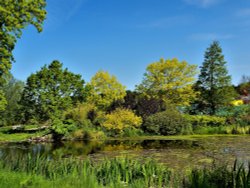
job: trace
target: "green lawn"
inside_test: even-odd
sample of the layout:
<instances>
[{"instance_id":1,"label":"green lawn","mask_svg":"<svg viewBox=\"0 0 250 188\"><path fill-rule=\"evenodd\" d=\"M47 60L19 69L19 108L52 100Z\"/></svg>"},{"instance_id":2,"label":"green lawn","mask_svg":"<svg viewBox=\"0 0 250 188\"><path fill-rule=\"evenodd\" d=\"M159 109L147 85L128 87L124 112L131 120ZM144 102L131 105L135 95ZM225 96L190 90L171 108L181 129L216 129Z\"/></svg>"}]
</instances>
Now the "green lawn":
<instances>
[{"instance_id":1,"label":"green lawn","mask_svg":"<svg viewBox=\"0 0 250 188\"><path fill-rule=\"evenodd\" d=\"M32 133L16 133L8 134L0 132L0 142L19 142L26 141L31 138L43 136L46 132L44 131L40 131L42 132Z\"/></svg>"}]
</instances>

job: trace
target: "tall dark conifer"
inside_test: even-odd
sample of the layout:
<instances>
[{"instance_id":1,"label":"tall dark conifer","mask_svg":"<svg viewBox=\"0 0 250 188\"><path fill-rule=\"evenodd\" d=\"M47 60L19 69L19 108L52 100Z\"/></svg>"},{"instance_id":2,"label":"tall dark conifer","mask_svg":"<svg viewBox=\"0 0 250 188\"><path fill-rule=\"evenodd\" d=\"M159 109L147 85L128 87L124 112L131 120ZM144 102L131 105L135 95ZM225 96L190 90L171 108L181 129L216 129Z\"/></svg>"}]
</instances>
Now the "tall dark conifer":
<instances>
[{"instance_id":1,"label":"tall dark conifer","mask_svg":"<svg viewBox=\"0 0 250 188\"><path fill-rule=\"evenodd\" d=\"M226 66L226 62L222 53L222 49L218 41L214 41L206 51L204 57L204 61L201 67L201 71L197 82L196 87L200 92L200 98L199 105L203 111L212 115L215 114L217 109L229 103L234 98L235 92L232 86L231 81L231 77L228 73Z\"/></svg>"}]
</instances>

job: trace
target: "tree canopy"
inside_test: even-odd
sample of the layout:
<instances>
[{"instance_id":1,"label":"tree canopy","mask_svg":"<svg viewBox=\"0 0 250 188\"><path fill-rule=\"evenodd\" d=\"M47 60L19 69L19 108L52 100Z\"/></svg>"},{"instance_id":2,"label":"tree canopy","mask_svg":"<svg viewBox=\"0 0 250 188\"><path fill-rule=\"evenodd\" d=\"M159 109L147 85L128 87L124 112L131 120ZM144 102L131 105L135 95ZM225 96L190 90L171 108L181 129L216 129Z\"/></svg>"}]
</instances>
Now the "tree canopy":
<instances>
[{"instance_id":1,"label":"tree canopy","mask_svg":"<svg viewBox=\"0 0 250 188\"><path fill-rule=\"evenodd\" d=\"M103 71L98 71L92 78L89 84L89 85L91 89L90 94L88 97L88 101L92 102L102 109L105 109L111 105L114 101L121 100L125 97L126 93L125 86L124 86L117 80L115 76L111 75L107 72Z\"/></svg>"},{"instance_id":2,"label":"tree canopy","mask_svg":"<svg viewBox=\"0 0 250 188\"><path fill-rule=\"evenodd\" d=\"M30 24L35 26L40 33L42 30L42 24L45 19L46 15L45 8L46 4L45 0L1 0L0 3L0 61L0 85L3 80L2 75L8 73L11 68L11 62L14 60L12 52L14 49L17 38L20 38L22 34L22 30Z\"/></svg>"},{"instance_id":3,"label":"tree canopy","mask_svg":"<svg viewBox=\"0 0 250 188\"><path fill-rule=\"evenodd\" d=\"M141 84L137 86L137 90L141 93L143 93L152 98L158 98L166 102L178 105L189 105L192 100L196 97L196 93L192 88L195 78L196 71L197 65L190 65L184 61L180 62L176 59L168 60L160 59L160 61L148 65L146 69L146 73L144 74L144 78Z\"/></svg>"},{"instance_id":4,"label":"tree canopy","mask_svg":"<svg viewBox=\"0 0 250 188\"><path fill-rule=\"evenodd\" d=\"M0 112L4 111L7 105L7 102L4 96L3 90L2 92L0 89Z\"/></svg>"},{"instance_id":5,"label":"tree canopy","mask_svg":"<svg viewBox=\"0 0 250 188\"><path fill-rule=\"evenodd\" d=\"M199 102L204 110L211 114L215 114L216 110L220 107L227 104L233 100L235 93L231 83L231 77L228 73L226 66L226 62L222 53L222 49L217 41L214 41L206 51L205 50L204 61L201 67L201 70L196 86L200 93L200 102Z\"/></svg>"},{"instance_id":6,"label":"tree canopy","mask_svg":"<svg viewBox=\"0 0 250 188\"><path fill-rule=\"evenodd\" d=\"M14 78L13 75L10 74L4 77L6 81L1 89L2 89L3 92L7 102L6 109L1 113L0 114L0 125L11 125L15 124L18 119L19 113L20 104L19 103L24 86L24 83L21 81Z\"/></svg>"},{"instance_id":7,"label":"tree canopy","mask_svg":"<svg viewBox=\"0 0 250 188\"><path fill-rule=\"evenodd\" d=\"M23 107L22 111L24 114L24 120L35 119L42 121L50 119L54 117L59 118L62 114L64 110L68 109L79 101L80 102L84 101L86 96L84 85L84 80L81 79L81 75L74 74L66 69L62 69L62 64L58 61L53 61L50 65L42 67L40 71L30 75L27 80L27 82L22 95L21 102Z\"/></svg>"}]
</instances>

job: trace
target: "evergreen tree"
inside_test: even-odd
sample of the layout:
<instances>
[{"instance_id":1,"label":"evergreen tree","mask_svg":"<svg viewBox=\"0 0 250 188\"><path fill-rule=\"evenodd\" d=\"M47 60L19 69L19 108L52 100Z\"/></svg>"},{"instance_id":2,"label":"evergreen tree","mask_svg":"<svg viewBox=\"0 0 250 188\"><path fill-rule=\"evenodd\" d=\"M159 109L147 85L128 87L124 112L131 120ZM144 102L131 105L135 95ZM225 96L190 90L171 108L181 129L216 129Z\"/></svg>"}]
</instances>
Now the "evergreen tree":
<instances>
[{"instance_id":1,"label":"evergreen tree","mask_svg":"<svg viewBox=\"0 0 250 188\"><path fill-rule=\"evenodd\" d=\"M226 62L222 53L222 49L218 41L214 41L206 51L205 53L203 65L200 67L201 71L198 80L196 84L196 88L200 93L200 98L198 102L198 105L203 112L208 113L212 115L215 114L216 110L232 101L235 95L235 92L232 86L231 81L231 77L228 73L226 66Z\"/></svg>"}]
</instances>

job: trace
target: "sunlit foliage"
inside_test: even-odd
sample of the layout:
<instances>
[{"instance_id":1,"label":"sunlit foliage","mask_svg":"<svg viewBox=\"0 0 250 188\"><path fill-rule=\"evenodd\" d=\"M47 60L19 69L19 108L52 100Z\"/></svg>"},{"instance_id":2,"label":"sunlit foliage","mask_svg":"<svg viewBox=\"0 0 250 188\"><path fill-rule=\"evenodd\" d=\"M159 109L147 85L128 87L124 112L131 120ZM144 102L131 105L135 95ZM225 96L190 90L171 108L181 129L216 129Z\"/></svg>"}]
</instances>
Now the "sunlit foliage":
<instances>
[{"instance_id":1,"label":"sunlit foliage","mask_svg":"<svg viewBox=\"0 0 250 188\"><path fill-rule=\"evenodd\" d=\"M107 72L103 71L98 71L92 78L89 84L90 88L90 94L88 97L88 101L95 104L101 109L105 109L110 106L113 102L118 100L122 100L126 94L125 86L124 86L117 80L115 76L111 75Z\"/></svg>"},{"instance_id":2,"label":"sunlit foliage","mask_svg":"<svg viewBox=\"0 0 250 188\"><path fill-rule=\"evenodd\" d=\"M125 109L116 109L116 110L111 113L112 114L108 114L105 116L105 120L102 124L102 126L106 128L108 130L112 130L116 132L117 133L121 133L124 129L129 128L137 128L142 124L142 120L141 117L135 115L131 110Z\"/></svg>"},{"instance_id":3,"label":"sunlit foliage","mask_svg":"<svg viewBox=\"0 0 250 188\"><path fill-rule=\"evenodd\" d=\"M14 60L12 52L13 52L17 38L20 38L22 34L22 30L29 25L34 25L39 32L43 31L42 30L42 26L44 19L45 21L46 13L45 8L46 4L45 0L21 0L23 1L17 0L1 0L0 3L0 55L1 53L0 60L0 82L1 84L3 74L6 74L11 68L11 62Z\"/></svg>"},{"instance_id":4,"label":"sunlit foliage","mask_svg":"<svg viewBox=\"0 0 250 188\"><path fill-rule=\"evenodd\" d=\"M196 71L197 65L190 65L184 61L180 62L176 59L168 60L160 59L160 61L151 64L147 66L146 73L144 74L144 78L141 84L137 88L138 91L145 94L150 97L155 98L159 98L166 102L178 105L189 105L191 101L195 98L197 93L194 91L192 87L195 80L194 76L196 75Z\"/></svg>"}]
</instances>

